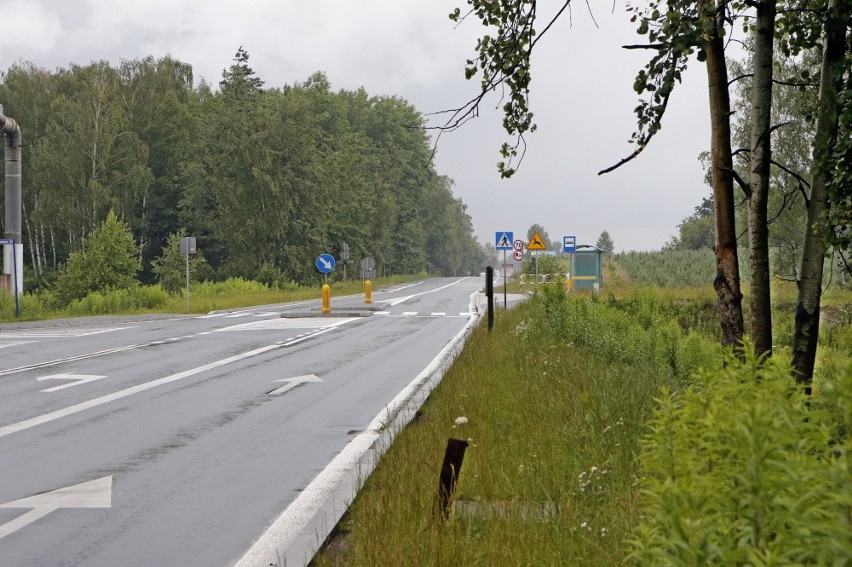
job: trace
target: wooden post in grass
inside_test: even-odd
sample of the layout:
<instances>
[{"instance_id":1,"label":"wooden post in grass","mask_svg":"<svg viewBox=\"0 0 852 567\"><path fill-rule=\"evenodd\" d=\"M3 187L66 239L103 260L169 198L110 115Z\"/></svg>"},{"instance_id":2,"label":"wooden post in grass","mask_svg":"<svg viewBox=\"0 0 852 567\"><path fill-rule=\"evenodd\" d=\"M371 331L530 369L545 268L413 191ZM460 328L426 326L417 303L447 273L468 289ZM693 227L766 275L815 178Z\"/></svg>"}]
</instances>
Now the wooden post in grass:
<instances>
[{"instance_id":1,"label":"wooden post in grass","mask_svg":"<svg viewBox=\"0 0 852 567\"><path fill-rule=\"evenodd\" d=\"M454 493L459 473L467 446L468 442L464 440L449 438L447 445L440 475L439 495L441 510L445 518L448 517L451 500Z\"/></svg>"}]
</instances>

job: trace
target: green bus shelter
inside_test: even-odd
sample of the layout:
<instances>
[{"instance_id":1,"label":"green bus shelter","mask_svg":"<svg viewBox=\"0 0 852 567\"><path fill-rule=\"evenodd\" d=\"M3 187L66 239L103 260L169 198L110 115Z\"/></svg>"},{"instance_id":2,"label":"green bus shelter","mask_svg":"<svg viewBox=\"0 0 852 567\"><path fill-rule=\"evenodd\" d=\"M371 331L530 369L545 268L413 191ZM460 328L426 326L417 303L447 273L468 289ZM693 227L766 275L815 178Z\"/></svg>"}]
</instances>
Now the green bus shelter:
<instances>
[{"instance_id":1,"label":"green bus shelter","mask_svg":"<svg viewBox=\"0 0 852 567\"><path fill-rule=\"evenodd\" d=\"M571 259L571 277L568 283L569 289L600 291L603 285L602 270L602 257L605 251L595 246L589 245L577 245L575 251L570 253Z\"/></svg>"}]
</instances>

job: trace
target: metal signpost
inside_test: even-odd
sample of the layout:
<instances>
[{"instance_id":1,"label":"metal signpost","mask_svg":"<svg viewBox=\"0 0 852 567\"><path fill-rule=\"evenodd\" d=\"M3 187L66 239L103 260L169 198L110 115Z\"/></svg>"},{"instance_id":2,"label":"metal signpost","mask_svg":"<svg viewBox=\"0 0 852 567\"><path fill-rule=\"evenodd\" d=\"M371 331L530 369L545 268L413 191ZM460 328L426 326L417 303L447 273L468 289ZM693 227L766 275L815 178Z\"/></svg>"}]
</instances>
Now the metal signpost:
<instances>
[{"instance_id":1,"label":"metal signpost","mask_svg":"<svg viewBox=\"0 0 852 567\"><path fill-rule=\"evenodd\" d=\"M185 255L186 261L185 263L186 267L186 312L190 313L190 272L189 255L197 253L196 242L196 237L180 237L179 246L179 253Z\"/></svg>"},{"instance_id":2,"label":"metal signpost","mask_svg":"<svg viewBox=\"0 0 852 567\"><path fill-rule=\"evenodd\" d=\"M341 260L343 264L343 281L346 282L346 265L349 261L351 256L350 251L350 247L345 241L342 245L341 256Z\"/></svg>"},{"instance_id":3,"label":"metal signpost","mask_svg":"<svg viewBox=\"0 0 852 567\"><path fill-rule=\"evenodd\" d=\"M366 257L361 260L360 266L361 270L361 276L362 280L371 279L372 277L372 272L375 267L375 259L372 257Z\"/></svg>"},{"instance_id":4,"label":"metal signpost","mask_svg":"<svg viewBox=\"0 0 852 567\"><path fill-rule=\"evenodd\" d=\"M15 299L16 319L20 317L20 308L19 297L18 280L17 257L17 250L15 245L16 243L14 238L4 238L0 240L0 246L11 246L12 266L12 277L14 284L13 286Z\"/></svg>"},{"instance_id":5,"label":"metal signpost","mask_svg":"<svg viewBox=\"0 0 852 567\"><path fill-rule=\"evenodd\" d=\"M527 245L527 250L534 252L535 264L535 276L536 288L539 282L538 265L538 253L547 249L547 248L540 234L536 230Z\"/></svg>"},{"instance_id":6,"label":"metal signpost","mask_svg":"<svg viewBox=\"0 0 852 567\"><path fill-rule=\"evenodd\" d=\"M569 265L568 284L568 289L573 290L574 268L573 256L576 249L576 236L571 235L569 236L563 236L563 252L569 254Z\"/></svg>"},{"instance_id":7,"label":"metal signpost","mask_svg":"<svg viewBox=\"0 0 852 567\"><path fill-rule=\"evenodd\" d=\"M503 251L503 268L502 268L504 283L504 308L507 308L507 285L506 262L506 251L513 249L513 232L509 231L497 232L495 237L496 249Z\"/></svg>"}]
</instances>

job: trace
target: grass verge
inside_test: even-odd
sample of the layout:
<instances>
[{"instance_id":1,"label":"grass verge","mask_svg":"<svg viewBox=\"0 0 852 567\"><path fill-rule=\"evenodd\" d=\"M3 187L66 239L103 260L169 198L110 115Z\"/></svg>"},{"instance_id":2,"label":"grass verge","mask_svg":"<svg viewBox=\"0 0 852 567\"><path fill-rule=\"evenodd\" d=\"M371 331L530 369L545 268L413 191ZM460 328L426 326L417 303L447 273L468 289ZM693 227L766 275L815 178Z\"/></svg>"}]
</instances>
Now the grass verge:
<instances>
[{"instance_id":1,"label":"grass verge","mask_svg":"<svg viewBox=\"0 0 852 567\"><path fill-rule=\"evenodd\" d=\"M637 457L642 437L661 385L681 390L687 369L718 357L720 350L679 328L651 329L630 321L621 305L584 298L569 299L557 288L510 311L499 311L492 333L481 324L412 424L399 435L341 523L337 545L314 558L316 566L449 565L621 565L627 553L624 543L637 521L638 480ZM448 436L470 441L460 476L455 499L480 502L480 508L498 511L490 517L467 517L454 513L445 521L437 507L439 473ZM554 512L544 521L528 511L542 505Z\"/></svg>"}]
</instances>

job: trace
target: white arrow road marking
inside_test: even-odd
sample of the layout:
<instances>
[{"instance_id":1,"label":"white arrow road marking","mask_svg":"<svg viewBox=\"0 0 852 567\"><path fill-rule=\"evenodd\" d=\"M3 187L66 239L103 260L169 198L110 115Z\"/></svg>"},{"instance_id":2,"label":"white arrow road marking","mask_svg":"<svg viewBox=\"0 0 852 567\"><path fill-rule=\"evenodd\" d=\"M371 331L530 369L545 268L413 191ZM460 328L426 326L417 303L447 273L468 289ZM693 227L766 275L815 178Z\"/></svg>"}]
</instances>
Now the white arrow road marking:
<instances>
[{"instance_id":1,"label":"white arrow road marking","mask_svg":"<svg viewBox=\"0 0 852 567\"><path fill-rule=\"evenodd\" d=\"M0 504L0 508L29 508L30 511L7 523L0 525L0 540L5 537L60 508L111 508L112 482L112 476L106 476L98 479L66 487L3 504Z\"/></svg>"},{"instance_id":2,"label":"white arrow road marking","mask_svg":"<svg viewBox=\"0 0 852 567\"><path fill-rule=\"evenodd\" d=\"M249 358L260 355L272 350L297 344L308 339L325 333L334 330L337 326L330 327L313 332L303 337L285 342L280 342L262 347L184 371L137 385L106 395L56 410L15 423L0 427L0 438L46 423L72 415L167 384L204 372L234 363Z\"/></svg>"},{"instance_id":3,"label":"white arrow road marking","mask_svg":"<svg viewBox=\"0 0 852 567\"><path fill-rule=\"evenodd\" d=\"M61 374L39 377L36 379L39 381L56 379L57 380L71 380L71 382L43 390L40 391L45 392L53 392L68 388L100 379L105 378L105 376L97 375L87 375L69 374Z\"/></svg>"},{"instance_id":4,"label":"white arrow road marking","mask_svg":"<svg viewBox=\"0 0 852 567\"><path fill-rule=\"evenodd\" d=\"M324 381L316 375L311 374L290 378L277 380L274 382L285 382L286 384L270 392L269 395L280 395L297 386L303 383L311 382L315 383Z\"/></svg>"}]
</instances>

